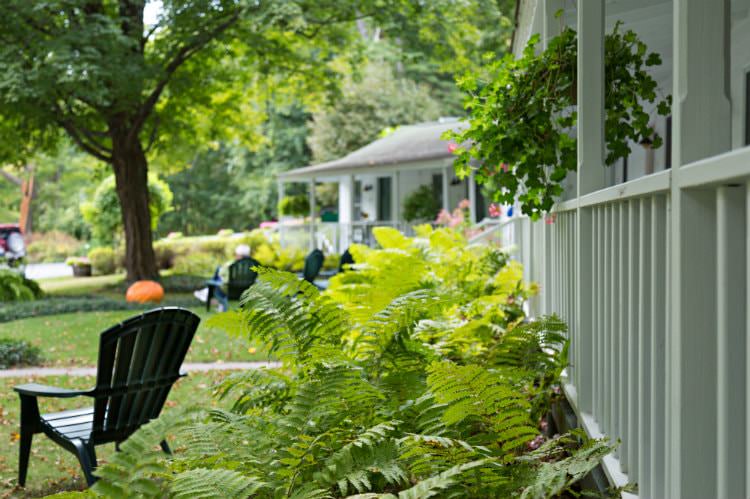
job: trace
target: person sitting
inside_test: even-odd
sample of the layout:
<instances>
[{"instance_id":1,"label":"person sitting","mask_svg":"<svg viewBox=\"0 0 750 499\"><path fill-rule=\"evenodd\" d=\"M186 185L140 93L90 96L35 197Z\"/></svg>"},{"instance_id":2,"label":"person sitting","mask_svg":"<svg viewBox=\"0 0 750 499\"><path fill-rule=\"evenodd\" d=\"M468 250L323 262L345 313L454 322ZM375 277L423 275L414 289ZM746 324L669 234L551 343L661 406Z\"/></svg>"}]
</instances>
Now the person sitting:
<instances>
[{"instance_id":1,"label":"person sitting","mask_svg":"<svg viewBox=\"0 0 750 499\"><path fill-rule=\"evenodd\" d=\"M245 259L251 259L250 255L251 251L249 246L245 244L239 244L235 250L235 259L222 265L217 267L215 272L212 278L206 282L207 286L194 292L194 296L204 303L207 303L210 298L209 294L218 301L217 311L222 312L228 310L228 297L226 293L222 288L223 284L228 282L229 278L229 268L234 262Z\"/></svg>"}]
</instances>

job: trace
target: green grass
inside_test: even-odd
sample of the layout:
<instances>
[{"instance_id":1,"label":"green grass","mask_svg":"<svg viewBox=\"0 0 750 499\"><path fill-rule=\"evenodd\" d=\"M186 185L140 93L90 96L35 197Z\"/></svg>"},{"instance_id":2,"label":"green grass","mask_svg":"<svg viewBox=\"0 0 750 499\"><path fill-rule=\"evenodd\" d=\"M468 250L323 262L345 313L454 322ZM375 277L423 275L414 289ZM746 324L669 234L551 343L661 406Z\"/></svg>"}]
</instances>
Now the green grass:
<instances>
[{"instance_id":1,"label":"green grass","mask_svg":"<svg viewBox=\"0 0 750 499\"><path fill-rule=\"evenodd\" d=\"M0 337L25 340L40 348L47 366L96 366L100 333L109 327L138 313L133 311L108 311L100 312L72 313L29 318L0 324ZM247 361L266 360L266 355L255 351L245 338L230 337L226 332L205 327L205 319L214 312L206 312L203 307L192 310L203 318L186 358L186 362Z\"/></svg>"},{"instance_id":2,"label":"green grass","mask_svg":"<svg viewBox=\"0 0 750 499\"><path fill-rule=\"evenodd\" d=\"M34 436L27 480L27 488L23 489L16 488L17 480L19 409L18 395L11 390L13 386L33 381L50 385L72 388L85 388L93 386L94 377L69 377L64 376L41 378L0 378L0 498L20 497L40 497L62 491L85 488L85 483L80 474L80 467L74 456L55 444L42 434ZM163 413L177 408L198 405L202 407L217 406L223 404L212 398L212 388L228 373L217 371L205 373L195 373L177 382L167 401ZM86 406L83 399L58 399L47 398L39 400L41 412L52 412ZM100 464L106 463L114 451L114 444L97 446L97 456ZM178 450L180 443L172 441L172 448Z\"/></svg>"}]
</instances>

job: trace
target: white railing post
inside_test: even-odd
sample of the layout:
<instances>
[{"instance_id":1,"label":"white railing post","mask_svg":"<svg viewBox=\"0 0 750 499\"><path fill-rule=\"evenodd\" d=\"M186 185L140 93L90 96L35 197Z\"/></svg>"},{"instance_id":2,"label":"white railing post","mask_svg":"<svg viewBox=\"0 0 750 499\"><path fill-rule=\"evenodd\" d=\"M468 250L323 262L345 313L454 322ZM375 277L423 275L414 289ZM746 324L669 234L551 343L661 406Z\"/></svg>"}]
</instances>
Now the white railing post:
<instances>
[{"instance_id":1,"label":"white railing post","mask_svg":"<svg viewBox=\"0 0 750 499\"><path fill-rule=\"evenodd\" d=\"M316 246L315 235L315 221L316 201L315 186L316 182L314 177L309 182L309 200L310 222L310 228L309 226L310 234L310 250L314 250Z\"/></svg>"},{"instance_id":2,"label":"white railing post","mask_svg":"<svg viewBox=\"0 0 750 499\"><path fill-rule=\"evenodd\" d=\"M717 442L717 428L722 423L717 416L717 301L718 287L727 285L717 279L717 208L716 191L710 188L686 189L681 186L681 166L726 151L731 148L731 117L729 97L729 1L674 0L673 82L673 169L671 193L671 326L667 336L669 395L667 420L670 431L667 450L668 476L667 490L671 496L688 498L725 497L730 483L721 483L729 477L717 475L718 453L726 444Z\"/></svg>"},{"instance_id":3,"label":"white railing post","mask_svg":"<svg viewBox=\"0 0 750 499\"><path fill-rule=\"evenodd\" d=\"M604 150L603 146L604 110L604 3L599 0L580 0L578 4L578 35L577 90L578 124L577 128L578 146L578 168L577 181L578 197L604 187ZM576 269L578 273L576 324L571 325L575 330L581 346L578 366L580 383L577 387L579 410L591 413L593 406L594 381L593 362L594 353L591 348L594 329L592 310L595 293L592 244L593 222L591 209L577 209Z\"/></svg>"}]
</instances>

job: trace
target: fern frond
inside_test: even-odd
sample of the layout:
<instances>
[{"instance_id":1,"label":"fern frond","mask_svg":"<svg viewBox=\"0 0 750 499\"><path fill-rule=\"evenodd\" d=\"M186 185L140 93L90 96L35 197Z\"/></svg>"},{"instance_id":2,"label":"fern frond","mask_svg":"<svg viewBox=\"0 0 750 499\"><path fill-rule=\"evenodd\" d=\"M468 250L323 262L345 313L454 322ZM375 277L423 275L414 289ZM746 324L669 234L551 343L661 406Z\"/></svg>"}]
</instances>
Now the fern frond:
<instances>
[{"instance_id":1,"label":"fern frond","mask_svg":"<svg viewBox=\"0 0 750 499\"><path fill-rule=\"evenodd\" d=\"M278 411L288 402L293 394L293 379L277 370L269 369L254 369L230 374L220 383L215 392L219 399L224 399L232 393L236 398L231 409L235 413L245 413L256 407L262 407Z\"/></svg>"},{"instance_id":2,"label":"fern frond","mask_svg":"<svg viewBox=\"0 0 750 499\"><path fill-rule=\"evenodd\" d=\"M246 498L267 485L262 482L232 470L196 468L181 473L175 476L170 485L170 490L174 499L221 499Z\"/></svg>"},{"instance_id":3,"label":"fern frond","mask_svg":"<svg viewBox=\"0 0 750 499\"><path fill-rule=\"evenodd\" d=\"M456 484L460 475L470 470L487 464L488 459L483 459L468 463L457 465L444 471L439 474L423 480L419 482L411 488L399 492L398 499L426 499L437 495L448 489Z\"/></svg>"}]
</instances>

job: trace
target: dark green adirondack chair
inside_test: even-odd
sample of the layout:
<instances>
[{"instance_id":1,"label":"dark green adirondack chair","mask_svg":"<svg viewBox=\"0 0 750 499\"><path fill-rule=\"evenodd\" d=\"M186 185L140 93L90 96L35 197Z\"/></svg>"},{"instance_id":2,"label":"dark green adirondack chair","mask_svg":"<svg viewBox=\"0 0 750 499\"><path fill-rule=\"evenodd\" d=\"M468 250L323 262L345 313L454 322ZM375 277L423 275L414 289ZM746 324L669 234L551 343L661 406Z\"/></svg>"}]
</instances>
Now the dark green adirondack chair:
<instances>
[{"instance_id":1,"label":"dark green adirondack chair","mask_svg":"<svg viewBox=\"0 0 750 499\"><path fill-rule=\"evenodd\" d=\"M232 263L228 269L229 276L227 286L227 298L230 300L236 300L240 299L243 292L254 283L257 277L257 273L251 269L261 264L251 257L244 257ZM221 285L220 282L211 280L207 282L208 291L208 295L206 303L206 311L210 310L211 301L214 296L216 288Z\"/></svg>"},{"instance_id":2,"label":"dark green adirondack chair","mask_svg":"<svg viewBox=\"0 0 750 499\"><path fill-rule=\"evenodd\" d=\"M324 261L324 253L319 249L314 249L305 257L303 272L303 278L312 284L318 276L322 268Z\"/></svg>"},{"instance_id":3,"label":"dark green adirondack chair","mask_svg":"<svg viewBox=\"0 0 750 499\"><path fill-rule=\"evenodd\" d=\"M33 434L43 433L77 457L89 486L96 481L93 471L97 465L95 446L112 442L118 445L125 440L141 426L159 415L174 382L181 377L180 368L200 321L199 317L188 310L174 307L156 309L129 319L103 332L100 337L100 342L96 386L88 390L72 390L52 387L34 383L17 386L13 389L20 394L21 406L21 422L18 484L24 486ZM93 403L84 408L40 415L37 397L55 397L59 398L90 397ZM171 452L165 440L160 445L165 452Z\"/></svg>"},{"instance_id":4,"label":"dark green adirondack chair","mask_svg":"<svg viewBox=\"0 0 750 499\"><path fill-rule=\"evenodd\" d=\"M227 295L230 300L238 300L246 289L253 285L257 277L257 273L252 269L260 264L253 258L247 257L238 260L231 264L229 268L229 280L227 290Z\"/></svg>"}]
</instances>

